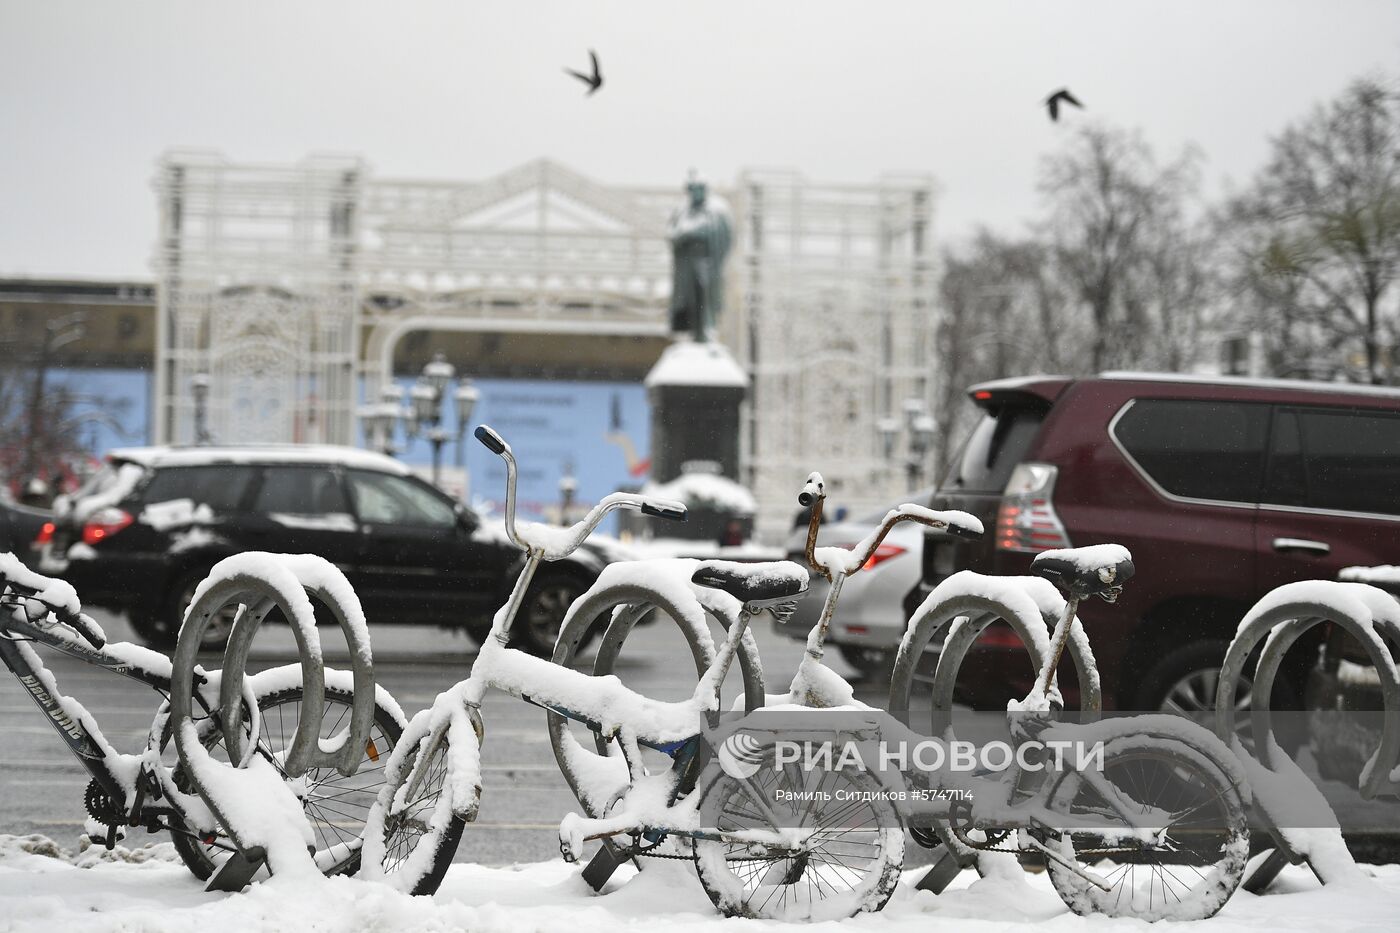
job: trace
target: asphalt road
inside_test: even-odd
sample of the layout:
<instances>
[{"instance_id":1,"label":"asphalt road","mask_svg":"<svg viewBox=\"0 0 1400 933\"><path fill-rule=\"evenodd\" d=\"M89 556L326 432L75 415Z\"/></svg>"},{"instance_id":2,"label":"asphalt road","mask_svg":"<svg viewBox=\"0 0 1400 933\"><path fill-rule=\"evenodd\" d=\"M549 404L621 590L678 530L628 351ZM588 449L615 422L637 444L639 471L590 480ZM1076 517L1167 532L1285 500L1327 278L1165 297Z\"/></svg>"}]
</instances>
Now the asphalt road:
<instances>
[{"instance_id":1,"label":"asphalt road","mask_svg":"<svg viewBox=\"0 0 1400 933\"><path fill-rule=\"evenodd\" d=\"M487 730L483 752L485 791L479 821L469 825L456 858L493 866L558 858L557 828L560 818L578 807L559 772L548 739L542 711L507 695L491 694L482 708ZM74 849L84 824L83 793L89 779L13 677L0 676L0 729L7 753L0 767L0 833L42 833ZM466 636L432 628L379 626L372 631L378 681L396 697L408 715L430 704L437 693L466 676L476 651ZM62 691L84 704L119 751L139 752L160 698L145 686L48 651L44 656ZM680 699L692 690L696 677L680 634L667 623L638 628L629 639L616 672L630 687L655 698ZM771 692L781 692L798 664L801 644L772 632L765 617L756 632ZM251 669L260 669L297 660L290 630L270 627L259 633ZM338 630L321 630L329 665L349 667ZM132 638L122 618L95 612L112 641ZM859 691L864 700L883 706L886 684L868 684ZM137 845L153 837L136 828L129 840ZM851 673L834 654L829 663L846 674ZM910 846L910 866L923 853ZM205 666L219 667L219 656L210 656ZM725 691L726 702L736 694L731 682Z\"/></svg>"}]
</instances>

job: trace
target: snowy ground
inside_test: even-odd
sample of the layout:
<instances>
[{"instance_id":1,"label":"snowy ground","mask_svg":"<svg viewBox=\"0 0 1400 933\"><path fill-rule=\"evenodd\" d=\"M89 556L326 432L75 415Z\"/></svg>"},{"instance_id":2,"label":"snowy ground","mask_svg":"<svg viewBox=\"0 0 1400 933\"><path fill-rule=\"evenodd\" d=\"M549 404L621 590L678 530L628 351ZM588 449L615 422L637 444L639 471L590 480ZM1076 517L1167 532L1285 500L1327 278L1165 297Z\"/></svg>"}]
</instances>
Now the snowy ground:
<instances>
[{"instance_id":1,"label":"snowy ground","mask_svg":"<svg viewBox=\"0 0 1400 933\"><path fill-rule=\"evenodd\" d=\"M491 931L568 930L584 933L650 929L684 930L835 929L830 923L801 928L770 921L725 920L715 913L687 862L650 862L645 871L614 882L602 896L591 895L579 876L579 867L555 861L501 869L455 863L436 897L415 899L366 882L338 878L296 887L272 881L235 895L207 894L183 867L168 842L137 850L63 852L43 837L0 836L0 931L158 931L216 933L227 931ZM1066 910L1043 876L1027 875L1022 880L980 880L968 871L940 896L914 890L920 870L911 871L883 913L846 920L842 929L881 931L1081 930L1112 931L1149 928L1139 921L1079 918ZM1264 897L1238 893L1217 917L1195 925L1211 933L1273 930L1394 931L1400 916L1400 865L1365 869L1373 877L1358 888L1323 890L1303 868L1289 868Z\"/></svg>"}]
</instances>

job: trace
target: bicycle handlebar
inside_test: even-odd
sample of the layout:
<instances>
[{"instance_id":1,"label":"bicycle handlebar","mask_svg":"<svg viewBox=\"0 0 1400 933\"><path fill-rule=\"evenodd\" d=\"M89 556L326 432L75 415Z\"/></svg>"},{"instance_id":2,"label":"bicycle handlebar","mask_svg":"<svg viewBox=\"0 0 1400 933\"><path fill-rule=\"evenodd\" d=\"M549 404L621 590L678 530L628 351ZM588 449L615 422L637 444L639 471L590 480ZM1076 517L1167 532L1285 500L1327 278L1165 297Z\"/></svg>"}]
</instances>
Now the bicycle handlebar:
<instances>
[{"instance_id":1,"label":"bicycle handlebar","mask_svg":"<svg viewBox=\"0 0 1400 933\"><path fill-rule=\"evenodd\" d=\"M847 577L865 566L893 527L900 522L913 521L955 536L978 539L984 532L982 524L976 517L962 511L936 511L907 503L887 513L876 531L855 545L852 550L863 550L858 559L851 561L855 568L846 572ZM798 497L799 505L813 508L808 528L805 552L808 564L830 582L832 578L831 569L816 557L816 541L821 523L825 497L823 479L820 473L812 472Z\"/></svg>"},{"instance_id":2,"label":"bicycle handlebar","mask_svg":"<svg viewBox=\"0 0 1400 933\"><path fill-rule=\"evenodd\" d=\"M566 528L530 527L523 537L515 521L517 466L511 447L498 432L486 425L478 425L473 434L482 444L505 461L507 472L505 523L508 538L517 547L526 551L539 551L544 560L557 560L576 550L597 526L608 512L620 508L636 509L646 515L676 521L685 521L687 517L686 505L677 501L628 493L612 493L597 503L580 522Z\"/></svg>"},{"instance_id":3,"label":"bicycle handlebar","mask_svg":"<svg viewBox=\"0 0 1400 933\"><path fill-rule=\"evenodd\" d=\"M56 621L71 628L94 648L101 649L106 645L105 634L96 621L80 611L75 612L67 607L51 602L40 595L41 590L33 586L21 584L0 574L0 586L19 599L40 604L44 610L43 615L53 614ZM26 615L29 616L29 607L25 606Z\"/></svg>"}]
</instances>

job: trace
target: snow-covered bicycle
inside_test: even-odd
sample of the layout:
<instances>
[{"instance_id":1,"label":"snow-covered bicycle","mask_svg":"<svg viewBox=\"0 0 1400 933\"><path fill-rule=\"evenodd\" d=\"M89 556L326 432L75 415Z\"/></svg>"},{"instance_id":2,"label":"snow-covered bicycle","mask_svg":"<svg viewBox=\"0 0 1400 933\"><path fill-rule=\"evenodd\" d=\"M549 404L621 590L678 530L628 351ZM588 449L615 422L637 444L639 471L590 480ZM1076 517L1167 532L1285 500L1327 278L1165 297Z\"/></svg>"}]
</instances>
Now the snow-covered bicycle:
<instances>
[{"instance_id":1,"label":"snow-covered bicycle","mask_svg":"<svg viewBox=\"0 0 1400 933\"><path fill-rule=\"evenodd\" d=\"M579 524L563 529L515 524L516 463L508 444L485 425L476 430L476 437L506 462L506 528L511 540L529 555L507 603L498 613L468 678L438 696L432 707L414 716L387 768L387 780L366 829L364 875L413 893L431 893L441 882L467 821L475 818L482 794L479 750L484 729L478 708L487 689L499 689L589 728L617 748L628 779L599 816L568 815L560 822L560 851L570 862L580 857L585 842L622 838L629 854L666 853L696 859L699 878L714 902L728 913L754 913L734 892L731 873L706 870L707 843L744 846L746 853L806 860L829 838L870 832L851 823L853 811L801 829L760 828L731 831L705 824L705 816L717 811L726 788L713 780L696 784L694 762L708 751L706 731L718 709L718 689L738 653L752 619L763 611L779 611L807 589L807 572L790 562L744 565L715 561L698 563L690 583L729 594L742 608L688 700L660 702L628 690L615 676L588 675L507 647L511 626L533 573L542 561L560 559L579 546L610 510L630 507L652 516L682 519L686 509L679 503L619 493L604 498ZM883 855L903 832L894 823L874 828L875 857L849 872L837 897L818 890L815 901L790 905L787 917L842 917L864 907L889 887L889 859ZM664 586L655 591L656 602L686 617L695 613L688 592L670 600ZM651 773L642 761L642 749L657 751L671 759L671 767Z\"/></svg>"},{"instance_id":2,"label":"snow-covered bicycle","mask_svg":"<svg viewBox=\"0 0 1400 933\"><path fill-rule=\"evenodd\" d=\"M174 763L170 703L172 664L168 657L132 643L108 642L100 626L82 612L78 597L70 584L34 573L11 554L0 554L0 657L92 778L84 795L89 831L111 848L128 828L140 827L151 833L168 831L180 857L196 876L206 880L234 850L223 827L191 788L181 768ZM297 796L314 833L316 865L326 874L352 873L358 869L360 831L383 778L383 767L400 736L405 719L393 697L378 687L372 725L364 751L364 765L352 778L319 768L295 781ZM149 730L146 747L138 754L119 753L104 736L92 714L76 700L63 694L54 675L44 665L34 645L46 646L85 663L144 683L165 698ZM299 668L288 665L249 677L244 684L243 729L249 739L256 733L256 753L278 768L284 760L299 723L303 694ZM193 701L201 713L195 721L199 736L211 754L223 755L223 731L219 706L220 672L198 669ZM322 738L338 734L348 719L353 704L352 681L348 672L327 671Z\"/></svg>"},{"instance_id":3,"label":"snow-covered bicycle","mask_svg":"<svg viewBox=\"0 0 1400 933\"><path fill-rule=\"evenodd\" d=\"M1110 545L1046 552L1032 562L1033 578L994 578L961 573L940 584L917 611L900 649L892 682L890 708L907 712L915 665L933 638L947 629L933 681L934 730L928 738L856 699L849 684L822 663L825 639L845 578L860 571L893 525L910 520L968 537L983 532L973 516L906 505L890 512L870 537L851 548L814 548L824 497L822 477L813 473L798 500L813 510L807 546L809 564L832 583L789 693L769 701L840 712L868 710L870 731L884 747L936 747L938 762L951 762L955 737L949 715L958 666L976 637L995 620L1007 621L1025 643L1038 673L1029 695L1009 705L1007 727L1016 747L1005 767L973 771L908 764L885 776L891 811L909 825L916 840L927 845L939 841L973 856L1031 854L1043 857L1057 893L1077 912L1186 920L1213 915L1230 896L1242 876L1248 849L1246 811L1250 796L1239 762L1208 729L1169 716L1145 716L1098 723L1097 669L1076 615L1079 601L1094 595L1113 600L1134 569L1124 548ZM771 861L767 869L738 873L746 901L772 897L772 887L799 884L806 869L792 862ZM1067 650L1079 675L1081 723L1060 722L1059 663ZM813 786L811 775L775 767L762 795L803 801ZM764 823L741 782L713 798L736 800L736 810L722 826L735 830ZM1056 748L1101 749L1096 766L1049 753ZM731 846L726 858L742 867L745 858Z\"/></svg>"}]
</instances>

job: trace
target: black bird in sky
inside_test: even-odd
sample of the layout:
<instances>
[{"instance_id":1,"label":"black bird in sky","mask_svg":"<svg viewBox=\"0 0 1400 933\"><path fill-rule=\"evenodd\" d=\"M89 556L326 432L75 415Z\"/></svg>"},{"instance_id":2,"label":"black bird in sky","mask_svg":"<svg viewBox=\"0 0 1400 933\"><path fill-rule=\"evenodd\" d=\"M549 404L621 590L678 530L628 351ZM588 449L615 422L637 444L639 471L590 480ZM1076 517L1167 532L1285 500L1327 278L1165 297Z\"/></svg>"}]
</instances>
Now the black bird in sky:
<instances>
[{"instance_id":1,"label":"black bird in sky","mask_svg":"<svg viewBox=\"0 0 1400 933\"><path fill-rule=\"evenodd\" d=\"M1070 93L1068 89L1062 88L1048 97L1045 102L1052 122L1058 121L1059 109L1061 102L1083 109L1083 104Z\"/></svg>"},{"instance_id":2,"label":"black bird in sky","mask_svg":"<svg viewBox=\"0 0 1400 933\"><path fill-rule=\"evenodd\" d=\"M603 82L596 53L590 48L589 52L592 65L592 74L588 75L568 68L563 69L566 73L589 85L588 96L592 95L602 86Z\"/></svg>"}]
</instances>

